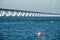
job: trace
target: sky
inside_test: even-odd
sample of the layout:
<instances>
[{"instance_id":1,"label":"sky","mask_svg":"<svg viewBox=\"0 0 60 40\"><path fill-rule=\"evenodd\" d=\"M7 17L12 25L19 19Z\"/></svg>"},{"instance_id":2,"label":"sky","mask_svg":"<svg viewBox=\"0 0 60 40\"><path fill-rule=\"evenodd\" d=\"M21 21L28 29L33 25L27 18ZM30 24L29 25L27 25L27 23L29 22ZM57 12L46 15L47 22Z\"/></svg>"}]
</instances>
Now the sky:
<instances>
[{"instance_id":1,"label":"sky","mask_svg":"<svg viewBox=\"0 0 60 40\"><path fill-rule=\"evenodd\" d=\"M0 8L15 9L21 10L32 11L45 12L50 13L60 13L60 0L0 0Z\"/></svg>"}]
</instances>

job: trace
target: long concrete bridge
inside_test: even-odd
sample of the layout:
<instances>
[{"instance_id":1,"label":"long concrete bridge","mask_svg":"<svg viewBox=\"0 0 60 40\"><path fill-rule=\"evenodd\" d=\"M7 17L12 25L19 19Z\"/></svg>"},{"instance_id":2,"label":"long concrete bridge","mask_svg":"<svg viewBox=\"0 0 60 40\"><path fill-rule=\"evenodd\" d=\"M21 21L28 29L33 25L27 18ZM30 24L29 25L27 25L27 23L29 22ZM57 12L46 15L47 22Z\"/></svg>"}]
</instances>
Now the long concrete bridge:
<instances>
[{"instance_id":1,"label":"long concrete bridge","mask_svg":"<svg viewBox=\"0 0 60 40\"><path fill-rule=\"evenodd\" d=\"M20 16L25 17L60 17L60 14L54 13L49 13L41 12L29 11L20 10L8 9L4 9L0 8L0 17L3 16L17 16L22 17Z\"/></svg>"}]
</instances>

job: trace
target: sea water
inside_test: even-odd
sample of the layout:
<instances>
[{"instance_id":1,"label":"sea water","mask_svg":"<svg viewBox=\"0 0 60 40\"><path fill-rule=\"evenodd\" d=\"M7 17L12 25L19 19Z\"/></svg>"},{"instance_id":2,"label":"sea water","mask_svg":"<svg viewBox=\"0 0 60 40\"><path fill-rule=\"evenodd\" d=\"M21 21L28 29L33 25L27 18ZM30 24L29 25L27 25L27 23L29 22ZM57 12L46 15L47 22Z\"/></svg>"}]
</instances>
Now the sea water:
<instances>
[{"instance_id":1,"label":"sea water","mask_svg":"<svg viewBox=\"0 0 60 40\"><path fill-rule=\"evenodd\" d=\"M58 17L0 17L0 40L60 40L60 18ZM40 37L37 36L38 31L39 32L42 32L42 36Z\"/></svg>"}]
</instances>

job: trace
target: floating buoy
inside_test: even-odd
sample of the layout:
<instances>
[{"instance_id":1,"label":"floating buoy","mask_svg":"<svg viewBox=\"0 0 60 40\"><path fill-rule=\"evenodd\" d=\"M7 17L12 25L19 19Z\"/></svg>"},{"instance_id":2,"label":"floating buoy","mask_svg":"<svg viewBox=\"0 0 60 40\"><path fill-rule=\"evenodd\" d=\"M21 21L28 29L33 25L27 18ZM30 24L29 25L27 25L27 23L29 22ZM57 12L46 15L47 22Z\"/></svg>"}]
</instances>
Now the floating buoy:
<instances>
[{"instance_id":1,"label":"floating buoy","mask_svg":"<svg viewBox=\"0 0 60 40\"><path fill-rule=\"evenodd\" d=\"M43 36L42 35L41 31L40 33L39 31L37 35L39 36L37 37L39 37Z\"/></svg>"}]
</instances>

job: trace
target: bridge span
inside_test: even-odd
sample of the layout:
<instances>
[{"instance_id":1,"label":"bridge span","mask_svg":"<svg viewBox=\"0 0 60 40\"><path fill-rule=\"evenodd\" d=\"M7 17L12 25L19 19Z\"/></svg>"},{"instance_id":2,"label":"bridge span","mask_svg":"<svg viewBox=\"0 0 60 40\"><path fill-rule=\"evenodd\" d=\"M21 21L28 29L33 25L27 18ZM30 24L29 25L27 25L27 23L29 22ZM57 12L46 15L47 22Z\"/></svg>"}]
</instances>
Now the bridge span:
<instances>
[{"instance_id":1,"label":"bridge span","mask_svg":"<svg viewBox=\"0 0 60 40\"><path fill-rule=\"evenodd\" d=\"M60 14L54 13L49 13L41 12L29 11L20 10L8 9L4 9L0 8L0 17L3 16L11 16L15 17L13 16L25 17L60 17Z\"/></svg>"}]
</instances>

